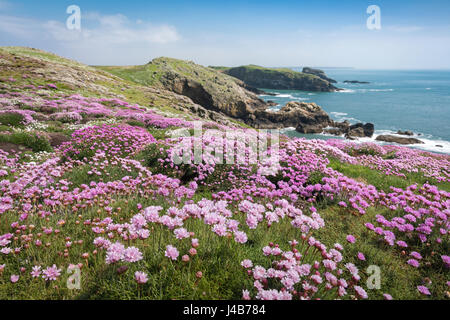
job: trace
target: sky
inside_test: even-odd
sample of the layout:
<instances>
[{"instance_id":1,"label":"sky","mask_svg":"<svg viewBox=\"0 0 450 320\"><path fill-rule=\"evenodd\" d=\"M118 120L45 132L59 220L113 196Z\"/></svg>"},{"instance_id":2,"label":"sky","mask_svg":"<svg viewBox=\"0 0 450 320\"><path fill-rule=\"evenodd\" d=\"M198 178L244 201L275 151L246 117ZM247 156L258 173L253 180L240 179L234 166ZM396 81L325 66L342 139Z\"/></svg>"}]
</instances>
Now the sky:
<instances>
[{"instance_id":1,"label":"sky","mask_svg":"<svg viewBox=\"0 0 450 320\"><path fill-rule=\"evenodd\" d=\"M232 0L186 1L156 0L126 1L102 0L96 1L74 0L68 1L0 0L0 46L27 46L41 49L91 65L133 65L144 64L159 56L165 56L190 60L203 65L233 66L255 64L269 67L298 66L329 67L351 67L363 69L450 69L450 0L405 0L395 1L374 0L370 1L356 0L325 1L281 0L276 1ZM78 6L81 12L80 30L67 28L67 21L71 14L67 13L67 8L72 5ZM374 14L366 12L370 5L376 5L380 10L380 29L369 29L366 22Z\"/></svg>"}]
</instances>

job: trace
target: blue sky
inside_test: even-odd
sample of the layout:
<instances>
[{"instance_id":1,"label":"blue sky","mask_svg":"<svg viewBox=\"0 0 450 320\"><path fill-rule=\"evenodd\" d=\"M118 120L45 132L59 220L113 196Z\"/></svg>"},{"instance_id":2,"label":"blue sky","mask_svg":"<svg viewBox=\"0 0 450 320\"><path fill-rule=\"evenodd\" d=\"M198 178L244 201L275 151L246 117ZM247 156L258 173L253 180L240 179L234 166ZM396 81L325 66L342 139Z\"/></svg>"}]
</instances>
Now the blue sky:
<instances>
[{"instance_id":1,"label":"blue sky","mask_svg":"<svg viewBox=\"0 0 450 320\"><path fill-rule=\"evenodd\" d=\"M21 45L41 48L89 64L128 65L146 63L159 55L191 60L206 65L225 65L232 66L252 63L267 66L327 66L384 69L429 69L450 68L450 1L382 1L378 0L368 1L326 1L322 0L308 1L233 1L154 1L87 1L81 0L51 1L0 0L0 45ZM67 15L66 8L74 4L81 8L81 31L67 30L66 25ZM365 24L369 14L365 11L369 5L379 5L381 12L381 30L369 30Z\"/></svg>"}]
</instances>

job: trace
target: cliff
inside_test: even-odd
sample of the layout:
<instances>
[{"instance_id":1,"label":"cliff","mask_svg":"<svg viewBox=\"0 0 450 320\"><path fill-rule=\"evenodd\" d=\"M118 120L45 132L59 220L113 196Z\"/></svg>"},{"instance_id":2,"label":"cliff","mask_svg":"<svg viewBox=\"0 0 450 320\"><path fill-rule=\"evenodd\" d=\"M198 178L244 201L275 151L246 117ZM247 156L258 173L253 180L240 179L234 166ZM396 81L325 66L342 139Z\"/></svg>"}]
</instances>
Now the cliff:
<instances>
[{"instance_id":1,"label":"cliff","mask_svg":"<svg viewBox=\"0 0 450 320\"><path fill-rule=\"evenodd\" d=\"M328 81L316 75L307 73L297 72L286 68L268 68L252 65L230 68L220 68L221 72L237 78L254 87L261 88L284 90L296 90L309 91L330 92L340 90L337 88Z\"/></svg>"},{"instance_id":2,"label":"cliff","mask_svg":"<svg viewBox=\"0 0 450 320\"><path fill-rule=\"evenodd\" d=\"M101 67L105 70L113 73L126 79L145 85L161 88L188 97L195 103L209 110L217 111L234 118L245 119L252 109L259 108L266 108L267 106L265 102L256 95L262 92L246 84L239 80L210 68L193 63L195 62L181 60L170 58L162 57L154 59L146 65L131 67Z\"/></svg>"}]
</instances>

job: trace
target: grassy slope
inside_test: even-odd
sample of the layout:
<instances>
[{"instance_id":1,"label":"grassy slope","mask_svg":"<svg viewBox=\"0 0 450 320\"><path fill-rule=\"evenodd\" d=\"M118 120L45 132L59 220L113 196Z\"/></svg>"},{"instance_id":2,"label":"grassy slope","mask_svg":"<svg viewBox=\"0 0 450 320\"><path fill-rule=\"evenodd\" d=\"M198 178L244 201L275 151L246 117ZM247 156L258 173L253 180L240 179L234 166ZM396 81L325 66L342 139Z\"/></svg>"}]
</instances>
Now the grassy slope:
<instances>
[{"instance_id":1,"label":"grassy slope","mask_svg":"<svg viewBox=\"0 0 450 320\"><path fill-rule=\"evenodd\" d=\"M135 103L152 108L165 114L175 114L180 116L184 113L171 106L176 105L182 105L185 103L169 92L159 92L152 90L133 81L116 76L112 73L104 71L98 68L91 67L53 54L36 49L20 47L0 47L0 56L3 56L14 59L15 56L19 59L13 64L8 64L9 69L3 68L0 71L0 76L5 78L14 77L17 81L18 85L23 84L46 85L50 83L57 85L59 90L67 93L76 92L87 96L117 98L126 100L131 103ZM22 74L27 74L31 72L38 72L43 73L43 77L33 75L30 79L22 79ZM191 115L185 112L188 119Z\"/></svg>"},{"instance_id":2,"label":"grassy slope","mask_svg":"<svg viewBox=\"0 0 450 320\"><path fill-rule=\"evenodd\" d=\"M111 73L126 80L139 84L147 86L155 86L163 88L171 83L165 79L169 75L176 75L180 78L184 78L199 83L213 96L222 96L226 99L233 99L233 95L240 94L241 88L238 84L239 80L210 68L199 65L193 62L164 57L153 59L149 64L138 66L127 66L123 67L99 66L97 68Z\"/></svg>"}]
</instances>

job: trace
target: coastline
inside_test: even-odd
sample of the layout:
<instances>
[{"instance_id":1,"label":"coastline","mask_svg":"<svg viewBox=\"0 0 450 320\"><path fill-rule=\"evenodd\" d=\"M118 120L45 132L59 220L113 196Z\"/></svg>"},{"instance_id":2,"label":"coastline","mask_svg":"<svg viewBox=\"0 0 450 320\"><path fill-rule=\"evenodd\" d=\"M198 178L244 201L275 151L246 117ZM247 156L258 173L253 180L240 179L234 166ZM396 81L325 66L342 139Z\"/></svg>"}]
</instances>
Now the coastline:
<instances>
[{"instance_id":1,"label":"coastline","mask_svg":"<svg viewBox=\"0 0 450 320\"><path fill-rule=\"evenodd\" d=\"M403 131L409 130L415 133L412 137L421 140L425 144L415 145L403 145L409 148L444 154L450 154L450 133L446 128L447 118L448 94L445 85L450 79L450 72L440 72L438 77L434 80L435 71L421 75L410 72L385 71L386 75L378 70L369 71L365 70L338 70L328 69L327 74L339 81L337 85L345 90L335 92L325 93L289 90L273 90L263 89L264 91L274 95L259 95L260 98L266 101L273 101L274 105L269 109L278 110L288 101L306 102L310 103L314 102L321 106L334 121L348 121L352 124L360 122L370 122L375 124L374 136L370 138L361 138L355 142L372 142L380 145L393 144L374 140L379 135L390 135L402 137L396 134L399 130ZM325 139L344 139L344 137L327 134L301 134L292 130L290 136ZM351 77L363 81L374 81L369 84L344 84L343 79ZM427 80L416 80L420 76Z\"/></svg>"}]
</instances>

